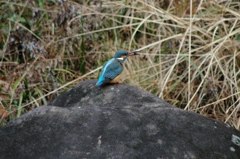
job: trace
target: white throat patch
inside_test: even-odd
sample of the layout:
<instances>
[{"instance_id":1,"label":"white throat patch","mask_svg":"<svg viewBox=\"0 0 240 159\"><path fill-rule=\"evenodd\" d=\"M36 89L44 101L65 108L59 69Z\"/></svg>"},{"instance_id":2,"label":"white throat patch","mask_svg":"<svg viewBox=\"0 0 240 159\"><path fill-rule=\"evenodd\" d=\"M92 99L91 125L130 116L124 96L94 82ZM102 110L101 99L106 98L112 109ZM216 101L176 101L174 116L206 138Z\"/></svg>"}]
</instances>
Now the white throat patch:
<instances>
[{"instance_id":1,"label":"white throat patch","mask_svg":"<svg viewBox=\"0 0 240 159\"><path fill-rule=\"evenodd\" d=\"M123 60L125 58L117 58L117 60Z\"/></svg>"}]
</instances>

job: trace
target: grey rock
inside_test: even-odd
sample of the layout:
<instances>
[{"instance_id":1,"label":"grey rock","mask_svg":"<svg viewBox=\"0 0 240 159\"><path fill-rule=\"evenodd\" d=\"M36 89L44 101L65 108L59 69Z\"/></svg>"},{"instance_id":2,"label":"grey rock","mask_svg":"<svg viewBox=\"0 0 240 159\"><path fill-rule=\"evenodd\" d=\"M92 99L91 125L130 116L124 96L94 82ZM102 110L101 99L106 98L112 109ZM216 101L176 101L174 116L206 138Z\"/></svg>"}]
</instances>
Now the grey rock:
<instances>
[{"instance_id":1,"label":"grey rock","mask_svg":"<svg viewBox=\"0 0 240 159\"><path fill-rule=\"evenodd\" d=\"M108 85L101 88L95 87L96 80L90 80L81 83L74 88L62 94L47 106L41 106L23 115L4 126L0 130L0 159L80 159L84 158L91 159L240 159L240 132L229 126L220 122L202 116L197 114L176 108L151 94L143 90L127 85L122 84Z\"/></svg>"}]
</instances>

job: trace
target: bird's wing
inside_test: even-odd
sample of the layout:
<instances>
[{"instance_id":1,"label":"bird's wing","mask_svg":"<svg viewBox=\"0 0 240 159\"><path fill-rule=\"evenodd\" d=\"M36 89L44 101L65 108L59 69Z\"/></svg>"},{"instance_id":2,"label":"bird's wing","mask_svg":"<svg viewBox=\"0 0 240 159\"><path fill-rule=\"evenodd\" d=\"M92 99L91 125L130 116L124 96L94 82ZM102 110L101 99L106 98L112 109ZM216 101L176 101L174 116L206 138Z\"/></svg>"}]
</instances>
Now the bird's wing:
<instances>
[{"instance_id":1,"label":"bird's wing","mask_svg":"<svg viewBox=\"0 0 240 159\"><path fill-rule=\"evenodd\" d=\"M123 66L115 59L111 60L110 59L109 63L106 63L103 68L102 75L102 76L111 80L118 76L123 70Z\"/></svg>"},{"instance_id":2,"label":"bird's wing","mask_svg":"<svg viewBox=\"0 0 240 159\"><path fill-rule=\"evenodd\" d=\"M115 59L114 58L108 61L104 64L99 78L97 84L96 82L96 86L101 86L102 84L110 82L110 81L116 77L122 72L123 68L121 64Z\"/></svg>"}]
</instances>

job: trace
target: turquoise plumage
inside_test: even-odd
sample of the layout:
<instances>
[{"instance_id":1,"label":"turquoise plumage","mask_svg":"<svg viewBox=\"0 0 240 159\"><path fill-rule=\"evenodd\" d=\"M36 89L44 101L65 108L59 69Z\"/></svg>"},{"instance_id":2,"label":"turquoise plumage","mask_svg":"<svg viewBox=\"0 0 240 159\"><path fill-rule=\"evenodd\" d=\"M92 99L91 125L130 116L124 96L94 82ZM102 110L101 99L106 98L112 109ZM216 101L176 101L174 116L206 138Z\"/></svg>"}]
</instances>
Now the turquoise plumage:
<instances>
[{"instance_id":1,"label":"turquoise plumage","mask_svg":"<svg viewBox=\"0 0 240 159\"><path fill-rule=\"evenodd\" d=\"M116 52L113 58L108 61L104 64L100 75L98 80L96 84L96 86L101 86L108 83L118 83L119 78L121 73L122 73L123 69L123 62L130 56L138 55L138 53L137 51L133 52L130 52L130 53L124 50L120 50Z\"/></svg>"}]
</instances>

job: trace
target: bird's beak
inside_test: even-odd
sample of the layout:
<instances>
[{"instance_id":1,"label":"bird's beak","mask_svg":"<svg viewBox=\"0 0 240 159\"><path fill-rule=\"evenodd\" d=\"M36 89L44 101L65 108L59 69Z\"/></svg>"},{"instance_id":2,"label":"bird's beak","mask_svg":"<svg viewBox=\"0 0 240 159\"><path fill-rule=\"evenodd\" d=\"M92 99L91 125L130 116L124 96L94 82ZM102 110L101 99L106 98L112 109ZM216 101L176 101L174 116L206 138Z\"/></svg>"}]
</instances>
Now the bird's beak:
<instances>
[{"instance_id":1,"label":"bird's beak","mask_svg":"<svg viewBox=\"0 0 240 159\"><path fill-rule=\"evenodd\" d=\"M139 55L139 52L141 51L132 51L134 52L130 52L129 51L128 56L132 56Z\"/></svg>"}]
</instances>

